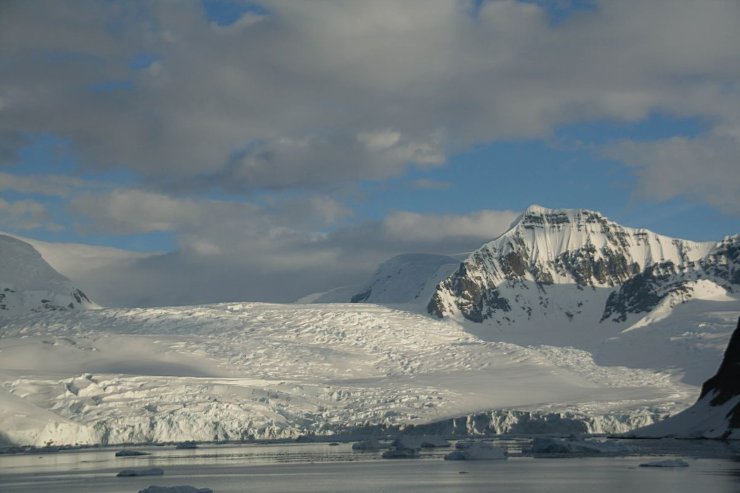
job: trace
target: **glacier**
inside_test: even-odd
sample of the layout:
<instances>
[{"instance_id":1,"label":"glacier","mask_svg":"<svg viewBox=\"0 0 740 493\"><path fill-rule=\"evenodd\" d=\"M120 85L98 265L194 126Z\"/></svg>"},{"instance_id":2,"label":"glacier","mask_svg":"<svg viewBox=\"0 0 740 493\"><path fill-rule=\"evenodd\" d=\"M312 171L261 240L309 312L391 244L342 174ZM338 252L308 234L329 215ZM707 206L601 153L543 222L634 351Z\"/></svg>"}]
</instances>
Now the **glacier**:
<instances>
[{"instance_id":1,"label":"glacier","mask_svg":"<svg viewBox=\"0 0 740 493\"><path fill-rule=\"evenodd\" d=\"M385 436L398 432L460 437L499 434L617 434L661 422L695 402L701 383L715 371L738 316L738 236L702 243L671 239L639 228L625 228L590 210L531 207L502 235L460 261L453 257L423 254L402 255L385 262L365 284L310 297L297 304L231 303L176 307L114 309L99 307L54 269L26 242L0 235L0 288L4 288L0 312L0 446L110 445L255 440L326 436Z\"/></svg>"},{"instance_id":2,"label":"glacier","mask_svg":"<svg viewBox=\"0 0 740 493\"><path fill-rule=\"evenodd\" d=\"M698 390L668 371L596 365L588 351L552 346L527 346L483 340L465 331L459 324L371 304L279 305L252 303L225 304L151 309L103 309L72 312L31 313L3 324L0 340L0 435L7 444L42 445L83 445L267 439L418 428L472 434L566 430L591 433L616 433L654 422L680 410L695 398Z\"/></svg>"}]
</instances>

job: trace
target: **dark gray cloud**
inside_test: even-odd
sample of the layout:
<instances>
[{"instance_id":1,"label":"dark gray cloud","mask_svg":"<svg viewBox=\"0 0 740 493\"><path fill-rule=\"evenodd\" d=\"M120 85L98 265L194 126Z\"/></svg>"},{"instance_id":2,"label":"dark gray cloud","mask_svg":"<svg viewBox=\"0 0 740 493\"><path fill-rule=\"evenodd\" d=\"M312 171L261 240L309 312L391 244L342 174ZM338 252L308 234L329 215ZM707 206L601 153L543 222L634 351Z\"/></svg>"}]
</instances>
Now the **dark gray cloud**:
<instances>
[{"instance_id":1,"label":"dark gray cloud","mask_svg":"<svg viewBox=\"0 0 740 493\"><path fill-rule=\"evenodd\" d=\"M0 113L0 148L5 156L19 145L18 134L46 132L69 139L88 167L120 166L134 170L150 182L170 189L221 186L235 192L259 188L310 187L365 178L383 178L401 173L405 167L441 165L446 155L471 144L505 138L547 136L557 124L596 119L638 120L655 110L681 116L700 116L721 124L739 113L740 97L736 82L740 76L740 4L734 0L680 1L673 0L604 2L552 26L543 10L535 5L506 0L487 2L473 16L470 2L431 1L375 2L301 2L265 0L266 16L249 14L230 26L219 26L207 20L199 2L179 2L177 9L164 2L74 2L75 8L63 2L4 2L0 23ZM149 53L156 61L144 69L131 70L131 59L139 53Z\"/></svg>"}]
</instances>

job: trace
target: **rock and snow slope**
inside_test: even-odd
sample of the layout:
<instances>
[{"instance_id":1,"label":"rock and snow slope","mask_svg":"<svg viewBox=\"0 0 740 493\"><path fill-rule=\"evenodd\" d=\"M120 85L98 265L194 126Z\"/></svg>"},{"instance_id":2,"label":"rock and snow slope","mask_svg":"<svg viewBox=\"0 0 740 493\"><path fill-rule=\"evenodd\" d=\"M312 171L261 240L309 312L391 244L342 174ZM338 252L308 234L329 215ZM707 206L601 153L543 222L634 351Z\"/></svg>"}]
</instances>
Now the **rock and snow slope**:
<instances>
[{"instance_id":1,"label":"rock and snow slope","mask_svg":"<svg viewBox=\"0 0 740 493\"><path fill-rule=\"evenodd\" d=\"M28 312L76 310L82 308L95 306L82 291L77 288L65 277L54 270L30 244L5 235L0 235L0 319L12 317Z\"/></svg>"},{"instance_id":2,"label":"rock and snow slope","mask_svg":"<svg viewBox=\"0 0 740 493\"><path fill-rule=\"evenodd\" d=\"M720 243L700 243L666 237L646 230L623 227L594 211L575 209L549 209L531 205L512 225L508 231L471 254L450 277L439 285L428 306L429 312L438 317L459 317L470 321L509 325L535 319L543 320L555 317L566 323L581 320L591 323L610 320L624 323L631 315L649 312L667 298L674 305L692 297L695 291L721 296L738 284L740 236L731 237Z\"/></svg>"},{"instance_id":3,"label":"rock and snow slope","mask_svg":"<svg viewBox=\"0 0 740 493\"><path fill-rule=\"evenodd\" d=\"M679 414L659 423L635 431L634 436L667 436L740 439L740 318L738 324L731 338L726 350L721 364L715 375L704 383L698 401L692 406Z\"/></svg>"}]
</instances>

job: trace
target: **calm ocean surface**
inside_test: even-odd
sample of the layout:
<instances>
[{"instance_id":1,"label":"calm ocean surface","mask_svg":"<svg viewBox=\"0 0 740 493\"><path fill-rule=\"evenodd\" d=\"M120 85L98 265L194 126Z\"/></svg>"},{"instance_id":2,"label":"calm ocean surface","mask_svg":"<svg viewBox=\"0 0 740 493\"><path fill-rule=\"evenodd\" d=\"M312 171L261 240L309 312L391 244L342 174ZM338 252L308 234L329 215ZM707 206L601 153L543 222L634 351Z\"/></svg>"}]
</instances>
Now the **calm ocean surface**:
<instances>
[{"instance_id":1,"label":"calm ocean surface","mask_svg":"<svg viewBox=\"0 0 740 493\"><path fill-rule=\"evenodd\" d=\"M117 458L113 455L117 449L78 450L44 454L0 455L0 493L30 492L79 493L93 492L135 493L149 485L187 485L212 488L215 493L256 492L272 493L283 492L431 492L444 493L489 492L610 493L640 492L651 493L737 493L740 489L740 459L725 443L681 441L635 441L640 455L627 457L542 459L514 456L505 461L444 461L441 457L451 449L440 449L424 452L421 459L395 460L380 460L380 453L351 451L351 444L291 444L203 446L194 450L176 450L172 447L141 447L136 450L151 452L150 456ZM161 467L166 473L160 477L116 478L115 474L124 468ZM643 462L678 457L688 462L691 467L678 469L639 468ZM508 442L508 448L515 453L520 442Z\"/></svg>"}]
</instances>

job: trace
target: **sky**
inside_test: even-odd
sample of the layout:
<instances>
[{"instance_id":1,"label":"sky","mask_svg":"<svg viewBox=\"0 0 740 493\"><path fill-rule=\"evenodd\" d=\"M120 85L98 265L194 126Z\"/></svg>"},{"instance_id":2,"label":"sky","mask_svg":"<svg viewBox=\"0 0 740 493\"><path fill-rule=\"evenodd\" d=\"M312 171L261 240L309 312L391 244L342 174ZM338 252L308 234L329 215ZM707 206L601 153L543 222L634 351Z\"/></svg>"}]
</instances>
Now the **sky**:
<instances>
[{"instance_id":1,"label":"sky","mask_svg":"<svg viewBox=\"0 0 740 493\"><path fill-rule=\"evenodd\" d=\"M598 210L619 223L691 240L717 240L740 231L740 5L737 0L577 0L239 1L4 1L0 5L0 230L35 240L117 248L125 252L91 249L59 268L105 305L158 305L240 300L290 301L309 293L362 282L382 260L403 252L464 253L499 235L528 204Z\"/></svg>"}]
</instances>

